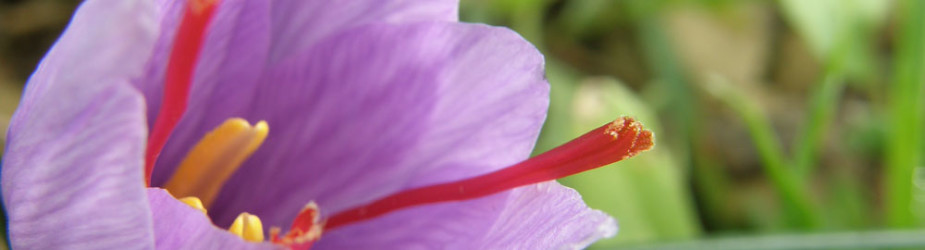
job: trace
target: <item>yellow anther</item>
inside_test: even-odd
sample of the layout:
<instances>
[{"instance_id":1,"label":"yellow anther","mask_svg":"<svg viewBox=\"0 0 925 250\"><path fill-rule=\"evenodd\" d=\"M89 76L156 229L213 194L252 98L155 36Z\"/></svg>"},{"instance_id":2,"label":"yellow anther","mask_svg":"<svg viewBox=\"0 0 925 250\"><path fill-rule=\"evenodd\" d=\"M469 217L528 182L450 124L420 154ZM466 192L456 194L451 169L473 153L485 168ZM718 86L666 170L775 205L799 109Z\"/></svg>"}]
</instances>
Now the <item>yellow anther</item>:
<instances>
[{"instance_id":1,"label":"yellow anther","mask_svg":"<svg viewBox=\"0 0 925 250\"><path fill-rule=\"evenodd\" d=\"M256 242L261 242L264 240L263 229L261 221L257 216L250 214L245 212L240 214L234 221L232 225L227 229L233 234L237 235L247 241Z\"/></svg>"},{"instance_id":2,"label":"yellow anther","mask_svg":"<svg viewBox=\"0 0 925 250\"><path fill-rule=\"evenodd\" d=\"M164 188L179 197L195 196L200 198L205 207L209 207L216 197L220 189L227 180L250 155L262 144L268 133L268 125L263 121L258 122L255 126L251 126L247 121L239 118L233 118L226 121L201 139L186 156Z\"/></svg>"},{"instance_id":3,"label":"yellow anther","mask_svg":"<svg viewBox=\"0 0 925 250\"><path fill-rule=\"evenodd\" d=\"M187 197L179 199L178 200L186 204L195 209L199 210L205 214L207 213L207 211L204 207L203 204L199 198L190 196L192 197Z\"/></svg>"}]
</instances>

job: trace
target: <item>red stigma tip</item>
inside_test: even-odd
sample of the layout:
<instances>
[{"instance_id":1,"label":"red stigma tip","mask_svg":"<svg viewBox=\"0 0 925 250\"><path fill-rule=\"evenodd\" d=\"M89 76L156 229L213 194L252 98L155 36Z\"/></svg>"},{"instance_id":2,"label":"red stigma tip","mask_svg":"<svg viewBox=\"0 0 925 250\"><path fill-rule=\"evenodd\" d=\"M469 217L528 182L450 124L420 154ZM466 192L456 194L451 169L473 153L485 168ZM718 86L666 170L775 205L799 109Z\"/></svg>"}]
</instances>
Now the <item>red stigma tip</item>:
<instances>
[{"instance_id":1,"label":"red stigma tip","mask_svg":"<svg viewBox=\"0 0 925 250\"><path fill-rule=\"evenodd\" d=\"M309 250L313 244L321 235L323 226L319 222L320 213L318 206L313 202L309 202L299 213L293 221L288 233L280 238L280 228L274 228L270 230L270 241L276 244L280 244L288 247L293 250Z\"/></svg>"},{"instance_id":2,"label":"red stigma tip","mask_svg":"<svg viewBox=\"0 0 925 250\"><path fill-rule=\"evenodd\" d=\"M191 82L202 44L205 37L206 29L213 15L218 2L217 0L193 0L188 2L183 18L174 41L167 67L162 103L153 127L150 131L145 156L145 177L146 185L150 186L151 175L156 161L168 138L179 121L186 109Z\"/></svg>"},{"instance_id":3,"label":"red stigma tip","mask_svg":"<svg viewBox=\"0 0 925 250\"><path fill-rule=\"evenodd\" d=\"M623 117L587 133L561 146L517 164L488 174L458 181L413 189L394 194L368 204L335 214L326 221L324 228L328 230L352 223L377 217L390 212L409 207L432 203L473 199L493 194L518 187L561 178L610 164L628 158L653 147L653 132L644 129L640 123L629 117Z\"/></svg>"}]
</instances>

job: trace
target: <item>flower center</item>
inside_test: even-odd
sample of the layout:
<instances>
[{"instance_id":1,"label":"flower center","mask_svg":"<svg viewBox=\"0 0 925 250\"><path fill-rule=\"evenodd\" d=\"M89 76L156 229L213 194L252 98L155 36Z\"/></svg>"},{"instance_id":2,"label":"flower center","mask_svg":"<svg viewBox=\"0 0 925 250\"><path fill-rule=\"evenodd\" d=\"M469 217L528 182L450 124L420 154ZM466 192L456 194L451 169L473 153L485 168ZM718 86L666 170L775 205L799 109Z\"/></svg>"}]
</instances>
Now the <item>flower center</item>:
<instances>
[{"instance_id":1,"label":"flower center","mask_svg":"<svg viewBox=\"0 0 925 250\"><path fill-rule=\"evenodd\" d=\"M228 120L203 138L191 151L165 186L172 194L182 197L189 196L178 200L206 214L206 207L210 206L221 187L246 158L256 150L266 137L268 130L266 123L262 121L253 126L242 119L235 118ZM193 74L206 33L219 0L189 0L187 4L171 50L167 66L161 107L149 136L145 154L145 184L149 186L155 163L167 140L186 110ZM262 225L258 217L247 213L241 213L228 230L249 241L259 242L264 240Z\"/></svg>"},{"instance_id":2,"label":"flower center","mask_svg":"<svg viewBox=\"0 0 925 250\"><path fill-rule=\"evenodd\" d=\"M211 206L223 185L240 166L264 141L269 131L267 123L262 120L253 126L243 119L233 118L227 120L202 138L186 156L164 187L173 195L180 197L186 197L178 200L206 214L207 208ZM244 212L239 215L230 227L228 231L248 241L260 242L264 240L262 223L257 216Z\"/></svg>"},{"instance_id":3,"label":"flower center","mask_svg":"<svg viewBox=\"0 0 925 250\"><path fill-rule=\"evenodd\" d=\"M193 196L198 197L206 207L210 207L222 186L248 157L262 144L268 133L269 129L266 122L262 121L253 126L243 119L233 118L227 120L217 128L205 135L192 149L186 156L172 176L163 187L178 197Z\"/></svg>"}]
</instances>

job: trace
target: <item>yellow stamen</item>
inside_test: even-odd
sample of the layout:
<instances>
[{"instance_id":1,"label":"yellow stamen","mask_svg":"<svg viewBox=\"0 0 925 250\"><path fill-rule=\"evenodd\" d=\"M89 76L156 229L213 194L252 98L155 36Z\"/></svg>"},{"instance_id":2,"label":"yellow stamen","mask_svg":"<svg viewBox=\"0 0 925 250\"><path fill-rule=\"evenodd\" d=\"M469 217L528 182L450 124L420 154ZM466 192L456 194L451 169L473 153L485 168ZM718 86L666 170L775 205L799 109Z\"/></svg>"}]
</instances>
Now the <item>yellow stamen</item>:
<instances>
[{"instance_id":1,"label":"yellow stamen","mask_svg":"<svg viewBox=\"0 0 925 250\"><path fill-rule=\"evenodd\" d=\"M247 241L256 242L262 242L264 239L262 223L260 219L256 216L245 212L240 214L234 221L232 225L227 229L233 234L237 235Z\"/></svg>"},{"instance_id":2,"label":"yellow stamen","mask_svg":"<svg viewBox=\"0 0 925 250\"><path fill-rule=\"evenodd\" d=\"M172 177L164 187L178 197L195 196L200 198L205 207L209 207L217 196L218 192L227 180L248 157L262 144L268 133L268 125L263 121L258 122L255 126L251 126L247 121L239 118L233 118L226 121L201 139L186 156Z\"/></svg>"},{"instance_id":3,"label":"yellow stamen","mask_svg":"<svg viewBox=\"0 0 925 250\"><path fill-rule=\"evenodd\" d=\"M196 197L195 197L189 196L191 197L187 197L179 199L179 201L180 201L198 210L199 210L205 214L207 213L207 210L205 209L201 200Z\"/></svg>"}]
</instances>

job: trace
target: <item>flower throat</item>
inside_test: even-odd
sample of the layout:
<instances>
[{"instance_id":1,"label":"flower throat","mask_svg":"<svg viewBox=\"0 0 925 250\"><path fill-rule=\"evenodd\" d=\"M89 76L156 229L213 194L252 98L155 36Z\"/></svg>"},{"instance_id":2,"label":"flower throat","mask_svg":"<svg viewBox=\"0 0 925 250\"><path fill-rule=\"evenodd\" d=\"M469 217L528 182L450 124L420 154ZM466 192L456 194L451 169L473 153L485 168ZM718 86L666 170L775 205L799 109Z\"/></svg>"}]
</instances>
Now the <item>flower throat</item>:
<instances>
[{"instance_id":1,"label":"flower throat","mask_svg":"<svg viewBox=\"0 0 925 250\"><path fill-rule=\"evenodd\" d=\"M294 249L309 249L324 231L371 219L402 209L428 204L475 199L524 186L557 179L617 162L647 150L653 146L653 134L632 118L622 117L589 132L561 146L512 166L471 178L402 191L369 203L338 212L326 218L320 218L318 205L310 201L294 218L286 234L281 234L280 227L270 229L270 241ZM208 134L189 152L165 186L174 195L184 198L178 199L205 213L214 201L218 192L235 170L261 145L268 134L268 123L261 121L253 125L240 118L231 118ZM167 140L186 110L191 83L207 29L218 6L218 0L190 0L187 4L174 41L167 67L162 104L148 139L145 157L145 180L149 187L154 165ZM241 213L228 231L249 241L264 242L263 227L258 217L247 213Z\"/></svg>"}]
</instances>

